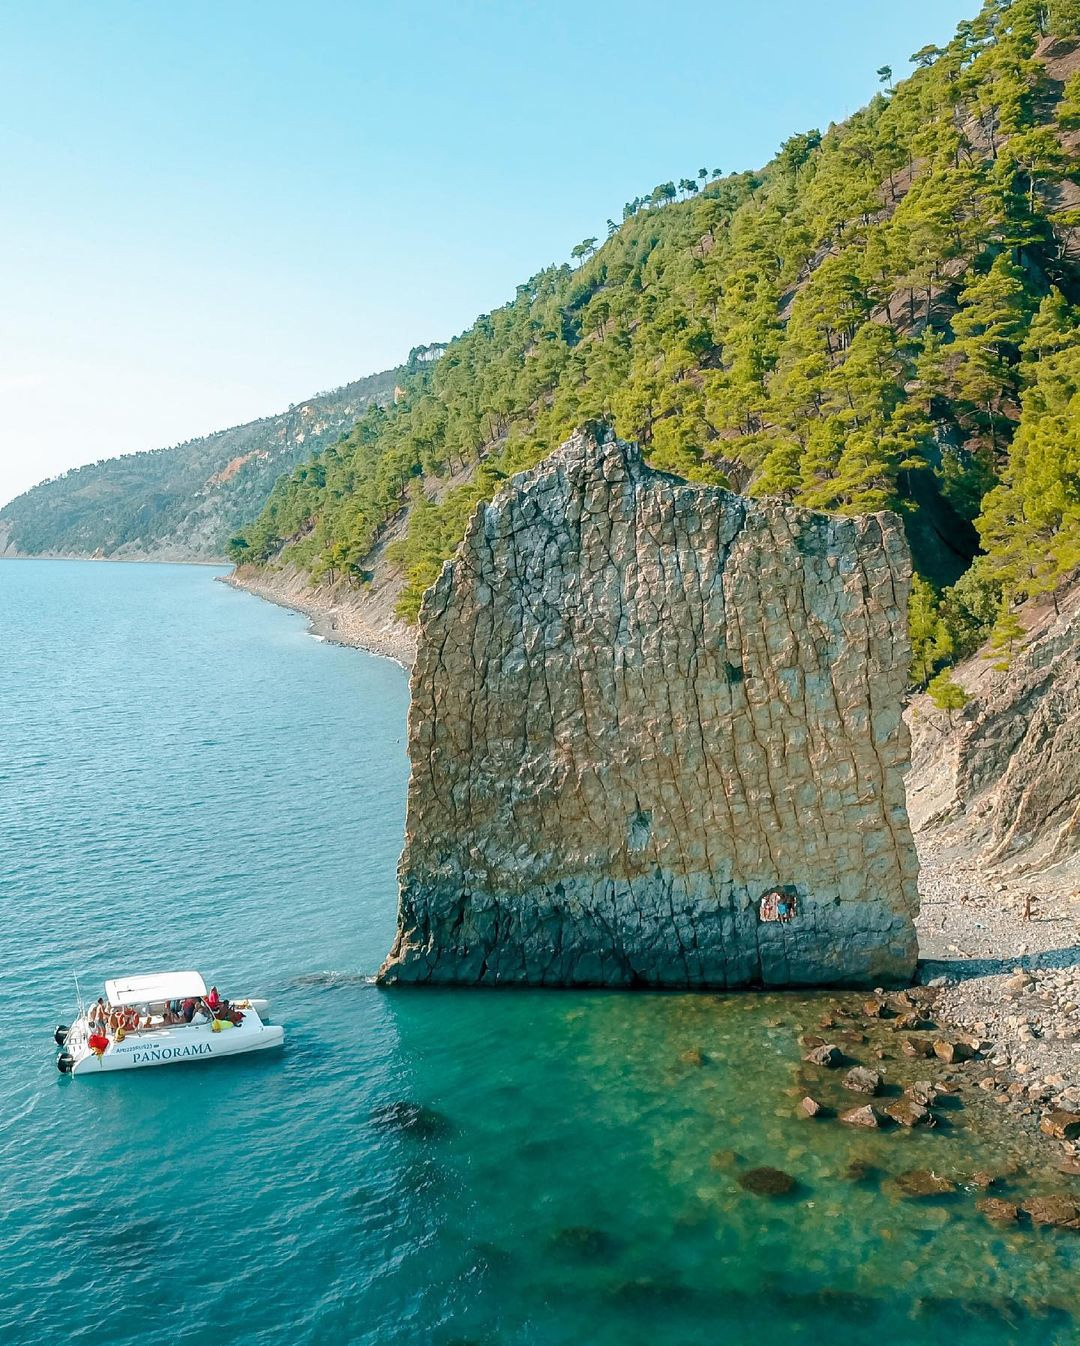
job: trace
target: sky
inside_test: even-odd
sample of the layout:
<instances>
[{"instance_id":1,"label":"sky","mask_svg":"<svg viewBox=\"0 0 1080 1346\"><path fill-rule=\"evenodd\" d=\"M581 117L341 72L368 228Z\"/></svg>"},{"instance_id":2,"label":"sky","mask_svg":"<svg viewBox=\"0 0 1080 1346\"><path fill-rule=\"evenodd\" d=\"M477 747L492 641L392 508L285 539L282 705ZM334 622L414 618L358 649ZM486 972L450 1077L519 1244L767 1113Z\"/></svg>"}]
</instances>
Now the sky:
<instances>
[{"instance_id":1,"label":"sky","mask_svg":"<svg viewBox=\"0 0 1080 1346\"><path fill-rule=\"evenodd\" d=\"M872 96L881 64L905 74L908 55L929 41L945 41L976 0L754 0L445 3L350 0L97 0L0 0L0 148L5 175L0 200L0 502L76 464L173 443L275 412L314 393L400 363L413 345L449 338L513 295L515 286L621 216L622 203L671 178L761 166L789 134L844 118Z\"/></svg>"}]
</instances>

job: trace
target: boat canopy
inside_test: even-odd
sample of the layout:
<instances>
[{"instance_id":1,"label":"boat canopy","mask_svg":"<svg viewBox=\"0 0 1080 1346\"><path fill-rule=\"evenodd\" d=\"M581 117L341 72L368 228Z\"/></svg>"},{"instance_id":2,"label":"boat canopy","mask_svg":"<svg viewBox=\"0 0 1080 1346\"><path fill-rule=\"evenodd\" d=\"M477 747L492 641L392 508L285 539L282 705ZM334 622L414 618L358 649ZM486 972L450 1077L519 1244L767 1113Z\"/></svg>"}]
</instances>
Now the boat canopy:
<instances>
[{"instance_id":1,"label":"boat canopy","mask_svg":"<svg viewBox=\"0 0 1080 1346\"><path fill-rule=\"evenodd\" d=\"M115 1007L204 997L207 989L201 975L194 971L180 971L124 977L106 981L104 990L110 1006Z\"/></svg>"}]
</instances>

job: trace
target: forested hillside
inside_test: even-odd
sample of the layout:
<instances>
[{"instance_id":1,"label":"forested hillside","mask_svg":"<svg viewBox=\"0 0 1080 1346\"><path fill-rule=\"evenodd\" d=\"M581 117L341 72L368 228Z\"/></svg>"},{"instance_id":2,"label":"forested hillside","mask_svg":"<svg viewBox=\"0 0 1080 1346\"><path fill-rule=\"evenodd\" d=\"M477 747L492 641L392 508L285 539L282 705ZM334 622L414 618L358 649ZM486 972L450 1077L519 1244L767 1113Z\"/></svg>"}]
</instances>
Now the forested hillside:
<instances>
[{"instance_id":1,"label":"forested hillside","mask_svg":"<svg viewBox=\"0 0 1080 1346\"><path fill-rule=\"evenodd\" d=\"M290 407L289 411L161 450L123 455L78 468L37 486L0 509L0 549L28 555L47 553L125 557L154 556L164 559L223 558L229 537L240 524L260 510L278 476L349 430L368 406L391 401L400 369L368 377Z\"/></svg>"},{"instance_id":2,"label":"forested hillside","mask_svg":"<svg viewBox=\"0 0 1080 1346\"><path fill-rule=\"evenodd\" d=\"M572 250L576 265L550 266L520 286L512 303L477 320L434 366L413 363L399 405L369 408L353 432L279 481L260 517L231 548L236 559L274 565L291 561L318 577L365 579L365 560L390 521L409 508L407 535L391 549L406 578L400 608L408 616L461 535L467 515L507 474L534 464L581 422L600 418L643 445L654 466L837 512L896 508L905 519L919 574L912 609L917 678L924 680L995 628L1003 645L1014 639L1014 604L1054 585L1080 561L1080 194L1076 178L1080 119L1080 0L990 0L945 48L927 47L912 56L913 73L899 82L883 67L881 91L844 124L792 135L765 169L720 178L703 169L628 202L603 243L588 238Z\"/></svg>"}]
</instances>

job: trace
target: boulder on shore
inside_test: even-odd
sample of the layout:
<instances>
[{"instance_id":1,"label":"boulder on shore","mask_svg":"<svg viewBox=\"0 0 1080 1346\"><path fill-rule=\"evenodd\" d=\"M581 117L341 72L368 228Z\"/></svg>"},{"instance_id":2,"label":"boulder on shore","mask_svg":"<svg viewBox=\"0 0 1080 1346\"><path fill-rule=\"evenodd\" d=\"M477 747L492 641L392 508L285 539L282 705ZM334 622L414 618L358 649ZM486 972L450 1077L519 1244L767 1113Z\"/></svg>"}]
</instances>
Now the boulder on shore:
<instances>
[{"instance_id":1,"label":"boulder on shore","mask_svg":"<svg viewBox=\"0 0 1080 1346\"><path fill-rule=\"evenodd\" d=\"M855 1066L844 1075L843 1086L848 1090L873 1096L880 1092L882 1081L881 1075L871 1069L861 1066Z\"/></svg>"},{"instance_id":2,"label":"boulder on shore","mask_svg":"<svg viewBox=\"0 0 1080 1346\"><path fill-rule=\"evenodd\" d=\"M928 1057L934 1054L932 1044L929 1040L916 1038L906 1038L901 1043L901 1052L910 1058L919 1058Z\"/></svg>"},{"instance_id":3,"label":"boulder on shore","mask_svg":"<svg viewBox=\"0 0 1080 1346\"><path fill-rule=\"evenodd\" d=\"M1045 1115L1040 1121L1040 1130L1045 1134L1059 1140L1072 1140L1080 1138L1080 1114L1059 1109L1055 1109Z\"/></svg>"},{"instance_id":4,"label":"boulder on shore","mask_svg":"<svg viewBox=\"0 0 1080 1346\"><path fill-rule=\"evenodd\" d=\"M908 1098L901 1098L890 1102L884 1106L884 1111L892 1120L905 1127L914 1127L918 1126L929 1127L936 1125L936 1120L927 1107Z\"/></svg>"},{"instance_id":5,"label":"boulder on shore","mask_svg":"<svg viewBox=\"0 0 1080 1346\"><path fill-rule=\"evenodd\" d=\"M843 1052L835 1045L827 1043L814 1048L803 1057L804 1061L814 1065L832 1069L841 1066L845 1060Z\"/></svg>"},{"instance_id":6,"label":"boulder on shore","mask_svg":"<svg viewBox=\"0 0 1080 1346\"><path fill-rule=\"evenodd\" d=\"M864 1105L839 1113L839 1121L849 1126L866 1129L876 1129L880 1127L880 1118L871 1105Z\"/></svg>"},{"instance_id":7,"label":"boulder on shore","mask_svg":"<svg viewBox=\"0 0 1080 1346\"><path fill-rule=\"evenodd\" d=\"M974 1053L970 1044L960 1041L951 1041L939 1039L933 1042L933 1053L942 1061L947 1064L952 1064L972 1059Z\"/></svg>"}]
</instances>

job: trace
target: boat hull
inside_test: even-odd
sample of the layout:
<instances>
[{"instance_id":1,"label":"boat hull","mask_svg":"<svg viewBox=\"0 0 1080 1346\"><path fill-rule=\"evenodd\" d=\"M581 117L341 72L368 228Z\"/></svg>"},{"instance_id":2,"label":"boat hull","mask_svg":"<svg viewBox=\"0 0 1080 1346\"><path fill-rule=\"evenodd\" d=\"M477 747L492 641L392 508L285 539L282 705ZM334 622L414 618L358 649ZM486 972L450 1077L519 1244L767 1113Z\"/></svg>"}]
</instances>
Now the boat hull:
<instances>
[{"instance_id":1,"label":"boat hull","mask_svg":"<svg viewBox=\"0 0 1080 1346\"><path fill-rule=\"evenodd\" d=\"M89 1048L84 1024L73 1025L65 1048L73 1058L71 1073L79 1077L154 1066L182 1064L273 1049L284 1044L284 1029L279 1025L263 1024L255 1010L247 1010L240 1026L222 1025L216 1032L210 1024L185 1024L127 1033L120 1042L112 1041L101 1055Z\"/></svg>"}]
</instances>

